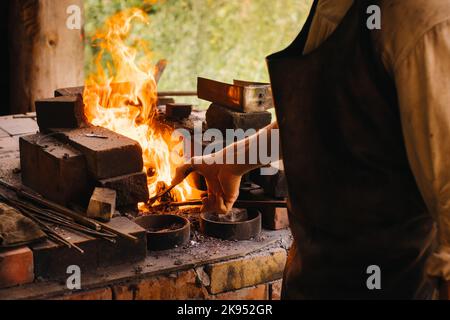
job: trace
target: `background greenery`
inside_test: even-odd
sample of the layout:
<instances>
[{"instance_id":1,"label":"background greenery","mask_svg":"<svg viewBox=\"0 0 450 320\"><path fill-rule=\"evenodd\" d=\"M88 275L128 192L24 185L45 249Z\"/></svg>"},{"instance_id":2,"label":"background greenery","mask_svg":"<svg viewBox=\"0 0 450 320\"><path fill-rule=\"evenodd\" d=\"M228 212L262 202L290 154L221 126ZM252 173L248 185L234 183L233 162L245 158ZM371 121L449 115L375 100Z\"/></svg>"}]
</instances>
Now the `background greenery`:
<instances>
[{"instance_id":1,"label":"background greenery","mask_svg":"<svg viewBox=\"0 0 450 320\"><path fill-rule=\"evenodd\" d=\"M298 33L305 20L312 0L161 0L151 7L146 0L85 0L85 31L88 40L107 17L123 9L131 7L140 7L150 14L150 26L138 25L132 30L136 36L140 36L151 43L155 62L161 58L167 59L169 63L159 85L159 90L195 90L197 75L227 82L237 79L268 82L268 76L265 63L266 56L287 46ZM86 73L90 71L95 50L87 39L86 48Z\"/></svg>"}]
</instances>

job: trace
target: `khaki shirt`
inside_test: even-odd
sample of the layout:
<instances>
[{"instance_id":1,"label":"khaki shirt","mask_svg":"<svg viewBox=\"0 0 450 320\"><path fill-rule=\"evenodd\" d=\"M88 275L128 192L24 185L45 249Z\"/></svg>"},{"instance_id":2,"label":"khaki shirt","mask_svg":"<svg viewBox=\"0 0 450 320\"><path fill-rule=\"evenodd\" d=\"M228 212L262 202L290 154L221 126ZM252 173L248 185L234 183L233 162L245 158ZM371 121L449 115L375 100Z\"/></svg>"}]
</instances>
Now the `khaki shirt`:
<instances>
[{"instance_id":1,"label":"khaki shirt","mask_svg":"<svg viewBox=\"0 0 450 320\"><path fill-rule=\"evenodd\" d=\"M380 0L382 20L381 31L374 33L374 44L386 68L396 83L405 142L411 167L425 201L438 226L439 249L430 260L428 268L430 274L450 280L450 0ZM315 49L334 31L352 4L354 0L320 0L318 5L305 48L305 54Z\"/></svg>"}]
</instances>

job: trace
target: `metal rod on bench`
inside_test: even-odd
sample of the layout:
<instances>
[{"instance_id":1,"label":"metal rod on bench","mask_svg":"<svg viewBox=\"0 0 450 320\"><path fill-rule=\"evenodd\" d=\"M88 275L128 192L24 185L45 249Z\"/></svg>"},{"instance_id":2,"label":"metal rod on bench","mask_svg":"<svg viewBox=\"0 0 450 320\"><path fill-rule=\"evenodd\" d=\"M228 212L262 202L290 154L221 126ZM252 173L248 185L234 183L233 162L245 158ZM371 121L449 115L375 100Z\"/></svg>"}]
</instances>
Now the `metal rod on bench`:
<instances>
[{"instance_id":1,"label":"metal rod on bench","mask_svg":"<svg viewBox=\"0 0 450 320\"><path fill-rule=\"evenodd\" d=\"M1 185L13 191L18 195L53 210L61 213L73 219L77 222L83 225L88 227L93 228L97 231L105 230L113 233L124 238L134 241L138 241L137 238L129 234L124 233L112 227L100 222L95 221L89 218L84 217L76 212L53 202L31 194L24 191L0 179L0 185Z\"/></svg>"}]
</instances>

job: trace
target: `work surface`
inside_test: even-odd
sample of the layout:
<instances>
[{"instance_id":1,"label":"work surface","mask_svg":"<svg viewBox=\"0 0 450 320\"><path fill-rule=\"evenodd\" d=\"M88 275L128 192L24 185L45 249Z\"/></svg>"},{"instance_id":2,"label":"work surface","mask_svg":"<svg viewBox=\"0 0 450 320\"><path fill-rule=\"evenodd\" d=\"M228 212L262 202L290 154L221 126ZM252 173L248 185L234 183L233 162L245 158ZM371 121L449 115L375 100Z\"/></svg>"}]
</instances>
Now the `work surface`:
<instances>
[{"instance_id":1,"label":"work surface","mask_svg":"<svg viewBox=\"0 0 450 320\"><path fill-rule=\"evenodd\" d=\"M283 251L289 249L292 239L289 230L271 231L264 230L258 238L251 241L230 242L209 238L205 238L196 234L187 246L161 252L149 252L145 259L136 263L126 263L118 266L98 268L94 270L82 270L82 290L93 290L148 277L160 275L171 275L188 270L193 270L202 266L210 266L225 261L244 259L250 259L268 254L273 256L273 251L281 249ZM19 136L36 133L38 128L33 114L14 116L0 117L0 178L17 186L21 186L20 175ZM42 279L35 279L35 283L0 290L0 299L43 299L66 295L68 291L65 281L46 281Z\"/></svg>"}]
</instances>

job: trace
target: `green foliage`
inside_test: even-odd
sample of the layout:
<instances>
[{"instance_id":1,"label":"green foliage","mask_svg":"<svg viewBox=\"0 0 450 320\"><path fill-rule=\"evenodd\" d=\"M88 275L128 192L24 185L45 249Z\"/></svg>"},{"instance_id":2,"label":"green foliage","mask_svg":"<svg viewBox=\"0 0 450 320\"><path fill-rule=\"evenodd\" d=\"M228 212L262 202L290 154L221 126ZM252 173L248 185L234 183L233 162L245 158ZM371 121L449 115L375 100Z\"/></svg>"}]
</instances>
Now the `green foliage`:
<instances>
[{"instance_id":1,"label":"green foliage","mask_svg":"<svg viewBox=\"0 0 450 320\"><path fill-rule=\"evenodd\" d=\"M160 90L195 90L197 75L227 82L238 79L268 82L265 56L284 48L295 38L305 20L311 1L307 0L161 0L151 8L142 0L85 0L85 8L86 16L85 31L88 38L99 28L107 17L123 9L131 7L141 7L150 14L150 25L137 25L132 32L134 36L143 38L151 43L154 54L154 62L161 58L167 59L169 63L159 85ZM86 47L86 71L90 72L95 51L88 43Z\"/></svg>"}]
</instances>

